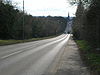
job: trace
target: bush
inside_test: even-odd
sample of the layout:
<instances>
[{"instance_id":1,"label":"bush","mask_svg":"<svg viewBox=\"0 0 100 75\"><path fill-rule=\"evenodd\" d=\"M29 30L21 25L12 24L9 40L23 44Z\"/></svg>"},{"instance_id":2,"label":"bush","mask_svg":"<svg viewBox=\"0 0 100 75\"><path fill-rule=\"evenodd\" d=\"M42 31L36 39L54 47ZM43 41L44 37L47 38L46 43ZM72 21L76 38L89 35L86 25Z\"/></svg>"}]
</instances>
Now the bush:
<instances>
[{"instance_id":1,"label":"bush","mask_svg":"<svg viewBox=\"0 0 100 75\"><path fill-rule=\"evenodd\" d=\"M93 51L90 45L89 45L87 41L81 40L77 40L76 42L79 47L79 48L81 55L82 58L87 66L90 68L92 75L99 75L100 71L100 54L96 52L94 52L94 49Z\"/></svg>"}]
</instances>

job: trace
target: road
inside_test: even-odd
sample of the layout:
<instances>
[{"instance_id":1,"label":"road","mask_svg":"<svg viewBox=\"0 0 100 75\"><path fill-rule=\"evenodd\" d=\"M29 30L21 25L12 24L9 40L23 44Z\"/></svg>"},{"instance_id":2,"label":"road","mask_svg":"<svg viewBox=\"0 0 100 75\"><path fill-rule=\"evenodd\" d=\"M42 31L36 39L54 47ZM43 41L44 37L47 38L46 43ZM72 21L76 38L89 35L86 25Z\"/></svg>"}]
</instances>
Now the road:
<instances>
[{"instance_id":1,"label":"road","mask_svg":"<svg viewBox=\"0 0 100 75\"><path fill-rule=\"evenodd\" d=\"M54 38L43 40L31 42L21 44L17 44L5 46L0 46L0 75L42 75L48 73L52 71L54 71L55 68L57 64L56 62L59 61L60 56L63 51L64 46L67 42L70 36L70 34L63 34L59 36Z\"/></svg>"}]
</instances>

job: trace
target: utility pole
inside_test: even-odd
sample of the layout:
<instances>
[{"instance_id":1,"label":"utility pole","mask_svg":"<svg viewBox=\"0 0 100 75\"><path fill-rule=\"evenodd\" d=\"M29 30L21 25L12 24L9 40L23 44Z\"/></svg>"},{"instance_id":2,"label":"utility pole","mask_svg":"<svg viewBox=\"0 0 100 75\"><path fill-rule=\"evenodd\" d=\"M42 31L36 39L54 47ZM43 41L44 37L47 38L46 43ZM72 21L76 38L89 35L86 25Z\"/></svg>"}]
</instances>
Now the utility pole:
<instances>
[{"instance_id":1,"label":"utility pole","mask_svg":"<svg viewBox=\"0 0 100 75\"><path fill-rule=\"evenodd\" d=\"M25 37L24 32L24 0L23 1L23 28L22 26L23 30L23 41L24 39L24 35Z\"/></svg>"}]
</instances>

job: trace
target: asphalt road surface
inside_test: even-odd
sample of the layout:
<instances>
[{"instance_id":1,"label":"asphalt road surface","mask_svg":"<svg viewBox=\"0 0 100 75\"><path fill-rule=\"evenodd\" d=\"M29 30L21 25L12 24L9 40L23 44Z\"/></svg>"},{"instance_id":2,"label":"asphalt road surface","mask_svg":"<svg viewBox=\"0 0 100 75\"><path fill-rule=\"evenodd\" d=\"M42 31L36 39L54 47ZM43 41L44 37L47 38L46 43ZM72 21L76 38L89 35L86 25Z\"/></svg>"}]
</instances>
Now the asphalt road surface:
<instances>
[{"instance_id":1,"label":"asphalt road surface","mask_svg":"<svg viewBox=\"0 0 100 75\"><path fill-rule=\"evenodd\" d=\"M56 63L57 60L58 62L59 57L61 54L63 50L64 45L66 44L70 36L70 34L63 34L59 36L54 38L43 40L31 42L21 44L17 44L5 46L0 46L0 75L41 75L46 74L46 73L51 71L54 70Z\"/></svg>"}]
</instances>

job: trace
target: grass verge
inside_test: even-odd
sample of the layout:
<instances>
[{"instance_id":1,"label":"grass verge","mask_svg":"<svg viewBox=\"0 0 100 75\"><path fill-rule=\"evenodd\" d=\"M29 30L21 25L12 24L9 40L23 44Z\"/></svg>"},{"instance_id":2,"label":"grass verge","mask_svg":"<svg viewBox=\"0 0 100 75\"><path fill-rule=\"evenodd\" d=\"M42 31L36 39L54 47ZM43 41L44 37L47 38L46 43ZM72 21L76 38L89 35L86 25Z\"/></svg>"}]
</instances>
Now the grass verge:
<instances>
[{"instance_id":1,"label":"grass verge","mask_svg":"<svg viewBox=\"0 0 100 75\"><path fill-rule=\"evenodd\" d=\"M0 46L13 44L21 43L34 41L46 39L52 38L57 36L59 35L56 35L47 37L39 38L35 38L24 40L0 40Z\"/></svg>"},{"instance_id":2,"label":"grass verge","mask_svg":"<svg viewBox=\"0 0 100 75\"><path fill-rule=\"evenodd\" d=\"M89 46L88 42L87 42L83 40L76 40L76 42L79 48L81 55L82 58L84 62L89 68L91 72L91 75L100 75L100 52L97 51L90 46Z\"/></svg>"}]
</instances>

